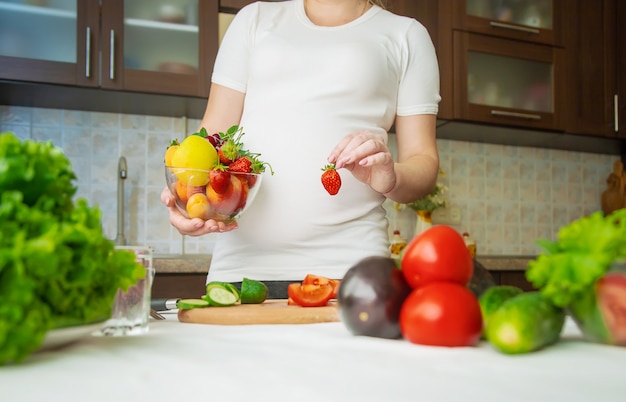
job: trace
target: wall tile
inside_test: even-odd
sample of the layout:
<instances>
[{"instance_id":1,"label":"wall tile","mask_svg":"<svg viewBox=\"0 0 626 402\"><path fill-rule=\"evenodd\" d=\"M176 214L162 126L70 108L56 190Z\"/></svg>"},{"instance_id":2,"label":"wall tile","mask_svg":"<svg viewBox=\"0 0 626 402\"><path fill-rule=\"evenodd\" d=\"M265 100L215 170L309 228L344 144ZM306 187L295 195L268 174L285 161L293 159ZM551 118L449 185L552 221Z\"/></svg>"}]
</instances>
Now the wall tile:
<instances>
[{"instance_id":1,"label":"wall tile","mask_svg":"<svg viewBox=\"0 0 626 402\"><path fill-rule=\"evenodd\" d=\"M554 239L560 227L582 216L600 210L600 197L616 157L609 155L466 142L439 139L437 143L440 155L440 166L446 175L440 179L448 188L448 206L460 208L462 223L453 227L461 232L468 231L478 244L478 255L534 255L542 250L535 244L538 238ZM200 120L194 119L5 106L0 106L0 131L13 131L18 137L50 141L61 147L70 160L77 175L77 197L84 198L101 209L104 233L113 240L117 234L117 193L119 156L125 156L128 164L128 177L124 182L124 233L129 244L144 244L152 246L158 254L211 254L218 234L200 237L181 236L169 223L167 211L160 201L160 195L164 186L163 155L171 139L182 139L199 128ZM412 238L415 225L415 213L408 208L395 212L393 202L385 202L390 223L402 229L404 237ZM395 155L395 138L392 134L388 141Z\"/></svg>"}]
</instances>

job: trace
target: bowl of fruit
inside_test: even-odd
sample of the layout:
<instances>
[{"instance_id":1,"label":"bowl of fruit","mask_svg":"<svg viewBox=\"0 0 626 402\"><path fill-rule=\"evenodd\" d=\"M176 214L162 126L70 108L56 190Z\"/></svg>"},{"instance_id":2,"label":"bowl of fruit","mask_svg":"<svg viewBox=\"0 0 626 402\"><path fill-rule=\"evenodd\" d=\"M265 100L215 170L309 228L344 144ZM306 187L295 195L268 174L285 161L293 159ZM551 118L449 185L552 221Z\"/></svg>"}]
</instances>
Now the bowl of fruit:
<instances>
[{"instance_id":1,"label":"bowl of fruit","mask_svg":"<svg viewBox=\"0 0 626 402\"><path fill-rule=\"evenodd\" d=\"M210 219L227 224L236 223L236 219L251 205L261 185L264 171L270 165L259 159L260 155L244 148L241 139L244 133L241 127L233 126L227 132L210 134L203 128L198 132L187 137L182 141L173 140L166 150L165 157L165 175L167 185L175 200L176 206L183 215L190 218Z\"/></svg>"}]
</instances>

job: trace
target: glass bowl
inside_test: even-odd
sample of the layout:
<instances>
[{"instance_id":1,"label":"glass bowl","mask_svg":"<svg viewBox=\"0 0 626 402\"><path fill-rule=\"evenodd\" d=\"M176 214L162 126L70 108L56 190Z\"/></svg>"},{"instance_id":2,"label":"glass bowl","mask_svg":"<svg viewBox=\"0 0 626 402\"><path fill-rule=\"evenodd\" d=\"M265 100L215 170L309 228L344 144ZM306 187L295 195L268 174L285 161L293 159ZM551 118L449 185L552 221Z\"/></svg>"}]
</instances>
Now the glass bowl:
<instances>
[{"instance_id":1,"label":"glass bowl","mask_svg":"<svg viewBox=\"0 0 626 402\"><path fill-rule=\"evenodd\" d=\"M206 221L210 219L227 224L236 223L236 219L251 205L260 187L262 180L262 174L213 171L165 166L166 183L175 200L175 204L183 215L188 218L199 218Z\"/></svg>"}]
</instances>

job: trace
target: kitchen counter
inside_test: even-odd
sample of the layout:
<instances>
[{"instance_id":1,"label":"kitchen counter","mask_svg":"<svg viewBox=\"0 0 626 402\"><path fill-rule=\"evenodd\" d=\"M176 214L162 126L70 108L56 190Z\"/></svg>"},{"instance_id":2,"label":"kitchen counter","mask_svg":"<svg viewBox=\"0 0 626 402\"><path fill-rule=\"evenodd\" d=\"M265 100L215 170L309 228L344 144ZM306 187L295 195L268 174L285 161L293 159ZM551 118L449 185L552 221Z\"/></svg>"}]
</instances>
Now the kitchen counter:
<instances>
[{"instance_id":1,"label":"kitchen counter","mask_svg":"<svg viewBox=\"0 0 626 402\"><path fill-rule=\"evenodd\" d=\"M333 401L425 401L429 402L448 401L522 401L611 402L623 401L626 390L623 374L626 370L626 348L586 343L571 321L567 322L561 342L544 350L530 354L514 356L503 355L483 341L478 347L452 348L419 346L405 341L352 336L342 323L282 325L223 326L179 323L175 314L170 312L163 321L151 321L149 334L133 337L103 337L89 336L65 348L31 355L27 361L19 365L0 367L0 394L5 401L64 401L227 401L232 402Z\"/></svg>"},{"instance_id":2,"label":"kitchen counter","mask_svg":"<svg viewBox=\"0 0 626 402\"><path fill-rule=\"evenodd\" d=\"M201 273L206 274L211 261L211 255L187 255L183 256L159 256L155 257L154 262L155 268L157 273L166 273L170 274L177 273L183 273L187 274L194 273ZM533 260L535 256L478 256L477 259L486 269L494 271L521 271L526 270L529 261Z\"/></svg>"}]
</instances>

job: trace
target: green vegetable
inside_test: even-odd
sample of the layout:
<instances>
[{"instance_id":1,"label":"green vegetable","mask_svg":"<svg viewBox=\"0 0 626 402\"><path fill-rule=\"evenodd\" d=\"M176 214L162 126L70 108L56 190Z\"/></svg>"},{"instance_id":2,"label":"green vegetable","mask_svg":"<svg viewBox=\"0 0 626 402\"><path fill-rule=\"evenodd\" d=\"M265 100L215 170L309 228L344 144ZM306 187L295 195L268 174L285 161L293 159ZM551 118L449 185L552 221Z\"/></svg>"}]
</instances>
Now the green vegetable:
<instances>
[{"instance_id":1,"label":"green vegetable","mask_svg":"<svg viewBox=\"0 0 626 402\"><path fill-rule=\"evenodd\" d=\"M210 303L206 300L202 299L182 299L177 301L176 305L178 309L187 309L200 308L209 307Z\"/></svg>"},{"instance_id":2,"label":"green vegetable","mask_svg":"<svg viewBox=\"0 0 626 402\"><path fill-rule=\"evenodd\" d=\"M505 301L524 292L523 290L514 286L500 285L502 286L493 286L487 289L479 298L479 302L483 318L483 322L485 326L494 314L501 306Z\"/></svg>"},{"instance_id":3,"label":"green vegetable","mask_svg":"<svg viewBox=\"0 0 626 402\"><path fill-rule=\"evenodd\" d=\"M210 282L206 288L206 293L203 297L210 305L223 307L224 306L233 306L240 298L238 289L229 283L219 282Z\"/></svg>"},{"instance_id":4,"label":"green vegetable","mask_svg":"<svg viewBox=\"0 0 626 402\"><path fill-rule=\"evenodd\" d=\"M599 211L575 221L559 230L558 241L539 240L538 243L546 252L538 256L536 260L530 262L526 275L527 279L547 298L557 306L567 307L574 301L594 292L593 287L596 281L606 273L613 262L620 258L626 258L626 209L621 209L606 217Z\"/></svg>"},{"instance_id":5,"label":"green vegetable","mask_svg":"<svg viewBox=\"0 0 626 402\"><path fill-rule=\"evenodd\" d=\"M485 331L487 340L502 353L511 354L516 354L532 352L554 343L559 339L565 320L565 313L563 309L555 306L540 293L536 291L519 294L505 301L490 318Z\"/></svg>"},{"instance_id":6,"label":"green vegetable","mask_svg":"<svg viewBox=\"0 0 626 402\"><path fill-rule=\"evenodd\" d=\"M69 161L58 148L49 143L41 143L29 140L21 141L11 133L0 134L0 248L0 365L23 361L29 354L38 349L47 332L51 329L106 320L110 317L115 294L119 288L126 290L146 274L144 268L135 261L134 252L115 250L113 242L105 238L102 230L100 209L88 207L86 200L72 200L77 188L71 183L76 178Z\"/></svg>"},{"instance_id":7,"label":"green vegetable","mask_svg":"<svg viewBox=\"0 0 626 402\"><path fill-rule=\"evenodd\" d=\"M236 299L235 301L239 301L240 299L240 292L238 288L234 285L232 283L219 281L212 281L207 284L206 288L207 292L208 293L211 288L215 286L218 286L224 288L229 291L235 295Z\"/></svg>"},{"instance_id":8,"label":"green vegetable","mask_svg":"<svg viewBox=\"0 0 626 402\"><path fill-rule=\"evenodd\" d=\"M268 289L266 285L262 282L244 277L242 281L241 289L240 294L241 304L258 304L262 303L267 299L268 293Z\"/></svg>"}]
</instances>

